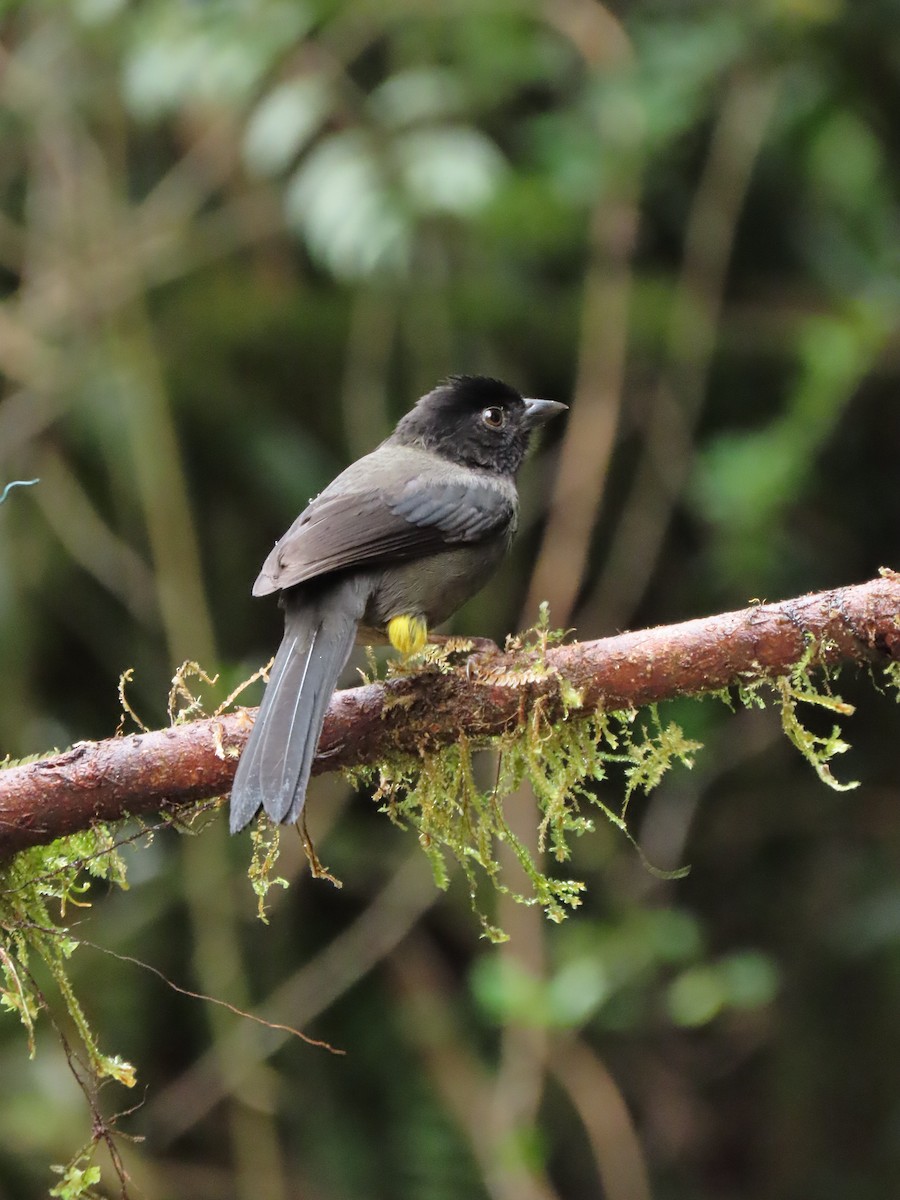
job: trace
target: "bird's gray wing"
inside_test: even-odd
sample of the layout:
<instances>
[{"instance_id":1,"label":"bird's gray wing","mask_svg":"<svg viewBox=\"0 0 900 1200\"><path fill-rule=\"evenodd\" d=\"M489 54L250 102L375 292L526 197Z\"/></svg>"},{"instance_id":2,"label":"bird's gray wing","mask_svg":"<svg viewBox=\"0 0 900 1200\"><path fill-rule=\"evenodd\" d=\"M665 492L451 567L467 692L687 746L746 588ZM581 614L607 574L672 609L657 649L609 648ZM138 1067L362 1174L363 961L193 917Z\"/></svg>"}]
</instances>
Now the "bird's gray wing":
<instances>
[{"instance_id":1,"label":"bird's gray wing","mask_svg":"<svg viewBox=\"0 0 900 1200\"><path fill-rule=\"evenodd\" d=\"M462 481L441 480L424 482L420 476L392 486L337 493L329 490L309 505L270 553L254 586L253 595L264 595L322 575L351 567L377 566L381 562L420 557L453 545L480 542L514 525L517 509L514 485L470 476Z\"/></svg>"}]
</instances>

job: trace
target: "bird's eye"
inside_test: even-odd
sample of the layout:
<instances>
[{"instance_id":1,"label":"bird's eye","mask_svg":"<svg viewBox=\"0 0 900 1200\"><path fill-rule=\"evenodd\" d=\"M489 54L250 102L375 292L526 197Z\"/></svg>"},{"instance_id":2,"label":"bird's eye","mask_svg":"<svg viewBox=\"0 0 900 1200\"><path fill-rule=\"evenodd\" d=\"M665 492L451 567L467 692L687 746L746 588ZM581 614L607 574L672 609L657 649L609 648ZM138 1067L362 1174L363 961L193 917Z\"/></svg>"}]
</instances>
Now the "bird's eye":
<instances>
[{"instance_id":1,"label":"bird's eye","mask_svg":"<svg viewBox=\"0 0 900 1200\"><path fill-rule=\"evenodd\" d=\"M483 410L481 416L484 424L493 429L499 429L504 426L506 419L506 410L499 406L489 406Z\"/></svg>"}]
</instances>

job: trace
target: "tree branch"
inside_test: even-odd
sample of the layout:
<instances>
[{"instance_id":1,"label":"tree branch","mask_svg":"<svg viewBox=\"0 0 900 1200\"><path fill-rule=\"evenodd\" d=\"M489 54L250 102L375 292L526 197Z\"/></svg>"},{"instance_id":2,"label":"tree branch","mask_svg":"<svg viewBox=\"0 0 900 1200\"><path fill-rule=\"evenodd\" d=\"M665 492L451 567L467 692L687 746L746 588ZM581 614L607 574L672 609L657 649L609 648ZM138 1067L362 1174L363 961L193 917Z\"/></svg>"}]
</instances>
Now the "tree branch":
<instances>
[{"instance_id":1,"label":"tree branch","mask_svg":"<svg viewBox=\"0 0 900 1200\"><path fill-rule=\"evenodd\" d=\"M524 719L540 697L549 721L564 716L560 682L565 679L569 714L632 708L679 696L707 693L755 679L786 674L813 643L816 663L900 659L900 575L888 571L865 584L589 642L481 657L446 674L430 670L336 693L330 705L313 771L320 772L375 763L397 752L424 754L452 742L462 732L475 741L509 730ZM227 792L252 720L245 709L234 713L148 733L80 744L54 757L0 771L0 858L87 827L93 822L171 810Z\"/></svg>"}]
</instances>

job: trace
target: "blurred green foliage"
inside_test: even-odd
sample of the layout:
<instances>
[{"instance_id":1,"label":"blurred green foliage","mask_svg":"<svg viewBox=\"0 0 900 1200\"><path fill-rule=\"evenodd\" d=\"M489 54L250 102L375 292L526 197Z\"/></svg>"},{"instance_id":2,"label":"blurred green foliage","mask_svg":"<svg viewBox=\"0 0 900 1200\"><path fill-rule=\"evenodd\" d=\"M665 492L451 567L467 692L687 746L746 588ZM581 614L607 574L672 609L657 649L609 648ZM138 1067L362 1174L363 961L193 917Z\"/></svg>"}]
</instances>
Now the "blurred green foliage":
<instances>
[{"instance_id":1,"label":"blurred green foliage","mask_svg":"<svg viewBox=\"0 0 900 1200\"><path fill-rule=\"evenodd\" d=\"M450 371L481 371L573 404L567 423L524 471L522 534L503 573L455 619L458 631L497 637L534 622L538 600L584 637L865 579L896 559L900 447L897 111L900 107L900 5L894 0L751 0L485 2L295 0L7 0L0 13L0 481L41 478L0 507L0 752L17 757L116 730L120 672L135 667L130 699L148 724L164 722L169 679L186 658L218 672L223 695L273 651L278 612L248 597L259 561L299 508L345 463L377 442L418 394ZM125 850L130 891L95 889L75 934L156 967L173 980L346 1048L342 1059L169 990L153 975L85 946L71 961L73 980L103 1047L136 1065L145 1103L117 1124L134 1195L162 1197L606 1197L893 1200L900 1186L900 932L897 707L848 674L838 688L859 710L847 724L849 797L829 792L786 744L772 713L675 704L675 718L707 746L692 772L676 771L629 819L650 862L693 870L681 881L650 876L624 837L605 824L575 842L571 873L589 884L582 908L560 928L499 899L495 921L513 936L500 950L481 943L461 880L438 898L417 848L339 780L323 776L310 799L311 833L343 890L310 880L296 839L286 841L268 927L256 921L245 839L229 843L220 825ZM0 1021L0 1195L25 1200L93 1178L86 1159L61 1181L49 1172L91 1138L91 1114L42 1016L32 1063L14 1014ZM533 800L512 795L506 819L535 855ZM133 1101L110 1083L95 1100L108 1119ZM109 1158L98 1152L104 1196L120 1192Z\"/></svg>"}]
</instances>

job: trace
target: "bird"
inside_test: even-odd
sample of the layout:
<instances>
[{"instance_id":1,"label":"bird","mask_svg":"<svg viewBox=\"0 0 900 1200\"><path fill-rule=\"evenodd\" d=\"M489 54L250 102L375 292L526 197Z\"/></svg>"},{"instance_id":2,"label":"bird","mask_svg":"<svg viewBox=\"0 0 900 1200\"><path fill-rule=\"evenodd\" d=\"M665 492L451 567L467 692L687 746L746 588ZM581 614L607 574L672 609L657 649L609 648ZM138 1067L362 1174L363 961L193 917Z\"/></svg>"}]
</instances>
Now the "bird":
<instances>
[{"instance_id":1,"label":"bird","mask_svg":"<svg viewBox=\"0 0 900 1200\"><path fill-rule=\"evenodd\" d=\"M568 408L559 401L525 398L511 385L486 376L452 375L420 398L379 446L347 467L307 506L268 554L252 590L254 597L278 593L284 612L284 635L273 662L260 708L236 769L230 799L230 832L240 832L262 810L273 823L296 823L303 809L308 782L328 704L354 644L390 643L405 659L423 650L431 629L445 621L486 583L508 551L518 524L517 472L524 461L533 431Z\"/></svg>"}]
</instances>

